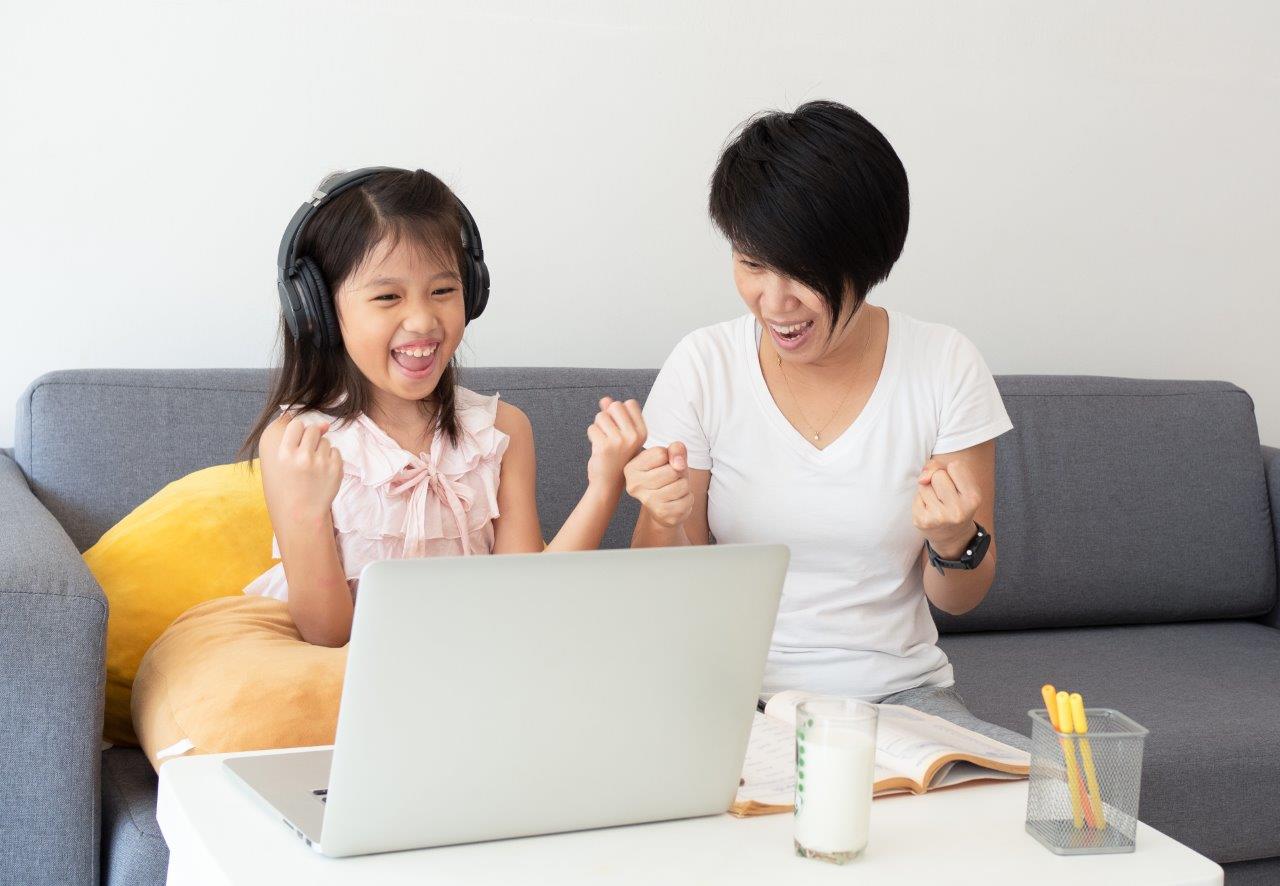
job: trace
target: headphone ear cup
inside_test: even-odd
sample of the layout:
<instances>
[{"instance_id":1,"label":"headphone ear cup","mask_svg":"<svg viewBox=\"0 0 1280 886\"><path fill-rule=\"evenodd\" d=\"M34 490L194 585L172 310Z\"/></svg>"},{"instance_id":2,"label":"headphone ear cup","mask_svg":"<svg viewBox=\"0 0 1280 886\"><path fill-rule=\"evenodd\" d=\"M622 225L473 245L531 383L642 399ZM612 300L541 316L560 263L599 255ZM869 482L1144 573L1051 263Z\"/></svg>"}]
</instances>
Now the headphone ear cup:
<instances>
[{"instance_id":1,"label":"headphone ear cup","mask_svg":"<svg viewBox=\"0 0 1280 886\"><path fill-rule=\"evenodd\" d=\"M313 324L313 342L318 349L325 350L337 347L341 340L341 336L332 299L318 266L308 257L304 256L298 260L298 269L305 295L306 308Z\"/></svg>"},{"instance_id":2,"label":"headphone ear cup","mask_svg":"<svg viewBox=\"0 0 1280 886\"><path fill-rule=\"evenodd\" d=\"M298 316L301 311L301 297L297 295L294 278L288 275L282 274L277 282L277 287L281 310L281 314L291 338L296 342L301 336L303 319Z\"/></svg>"},{"instance_id":3,"label":"headphone ear cup","mask_svg":"<svg viewBox=\"0 0 1280 886\"><path fill-rule=\"evenodd\" d=\"M484 261L469 257L468 287L467 294L467 316L468 322L477 318L484 312L488 300L490 283L488 268Z\"/></svg>"}]
</instances>

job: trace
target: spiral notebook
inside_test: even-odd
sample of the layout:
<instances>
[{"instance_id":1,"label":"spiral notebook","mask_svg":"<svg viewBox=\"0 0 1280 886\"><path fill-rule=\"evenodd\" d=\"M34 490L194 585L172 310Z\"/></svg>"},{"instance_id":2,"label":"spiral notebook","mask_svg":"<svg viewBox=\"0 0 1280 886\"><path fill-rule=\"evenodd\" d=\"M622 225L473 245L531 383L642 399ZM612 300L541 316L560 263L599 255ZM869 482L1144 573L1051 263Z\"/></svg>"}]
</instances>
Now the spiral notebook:
<instances>
[{"instance_id":1,"label":"spiral notebook","mask_svg":"<svg viewBox=\"0 0 1280 886\"><path fill-rule=\"evenodd\" d=\"M901 793L923 794L927 791L975 782L1025 778L1029 771L1029 753L932 715L901 705L881 704L879 708L873 796ZM763 712L756 712L738 794L729 812L740 817L791 812L795 785L795 708L811 694L789 690L773 696Z\"/></svg>"}]
</instances>

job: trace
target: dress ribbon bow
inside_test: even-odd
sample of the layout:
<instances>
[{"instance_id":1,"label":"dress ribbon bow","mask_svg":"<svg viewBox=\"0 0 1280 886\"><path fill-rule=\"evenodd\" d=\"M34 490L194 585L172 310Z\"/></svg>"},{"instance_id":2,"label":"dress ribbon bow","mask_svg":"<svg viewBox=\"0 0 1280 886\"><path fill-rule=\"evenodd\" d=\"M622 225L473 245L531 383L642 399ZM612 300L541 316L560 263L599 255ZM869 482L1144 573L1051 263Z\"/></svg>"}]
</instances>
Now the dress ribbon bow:
<instances>
[{"instance_id":1,"label":"dress ribbon bow","mask_svg":"<svg viewBox=\"0 0 1280 886\"><path fill-rule=\"evenodd\" d=\"M445 537L442 507L447 507L452 514L456 523L464 555L472 554L466 512L474 499L474 490L459 480L450 478L437 469L441 451L437 449L431 453L421 452L392 479L388 494L396 495L409 494L406 517L403 526L405 545L404 557L418 557L427 555L426 543L429 539Z\"/></svg>"}]
</instances>

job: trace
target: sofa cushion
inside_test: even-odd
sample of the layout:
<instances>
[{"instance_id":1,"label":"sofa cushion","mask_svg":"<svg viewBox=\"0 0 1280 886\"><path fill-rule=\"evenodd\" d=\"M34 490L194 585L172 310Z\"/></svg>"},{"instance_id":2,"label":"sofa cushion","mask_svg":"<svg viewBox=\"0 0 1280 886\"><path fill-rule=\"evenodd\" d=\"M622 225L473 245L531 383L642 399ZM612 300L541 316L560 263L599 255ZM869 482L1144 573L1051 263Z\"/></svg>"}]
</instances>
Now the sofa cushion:
<instances>
[{"instance_id":1,"label":"sofa cushion","mask_svg":"<svg viewBox=\"0 0 1280 886\"><path fill-rule=\"evenodd\" d=\"M1270 512L1252 400L1240 388L1224 382L1139 380L1095 377L1004 376L997 383L1015 428L998 439L996 515L998 570L988 597L976 610L959 617L934 612L940 631L1146 623L1258 616L1276 604L1276 566Z\"/></svg>"},{"instance_id":2,"label":"sofa cushion","mask_svg":"<svg viewBox=\"0 0 1280 886\"><path fill-rule=\"evenodd\" d=\"M82 552L111 526L166 484L193 471L232 460L264 404L268 385L267 369L120 370L67 370L48 373L32 383L21 398L15 435L15 459L27 476L36 495L56 517ZM587 430L602 395L643 400L656 373L651 370L520 368L462 369L460 383L482 393L496 393L528 413L534 430L538 464L538 500L544 532L560 527L586 486ZM605 546L628 545L637 507L628 497L607 533Z\"/></svg>"},{"instance_id":3,"label":"sofa cushion","mask_svg":"<svg viewBox=\"0 0 1280 886\"><path fill-rule=\"evenodd\" d=\"M253 595L239 595L206 601L181 614L156 640L140 663L132 693L132 720L141 748L157 771L166 760L175 756L328 745L334 744L348 651L347 646L332 648L303 641L284 601Z\"/></svg>"},{"instance_id":4,"label":"sofa cushion","mask_svg":"<svg viewBox=\"0 0 1280 886\"><path fill-rule=\"evenodd\" d=\"M1223 866L1226 886L1274 886L1280 882L1280 857L1260 860L1232 863Z\"/></svg>"},{"instance_id":5,"label":"sofa cushion","mask_svg":"<svg viewBox=\"0 0 1280 886\"><path fill-rule=\"evenodd\" d=\"M1029 735L1028 710L1039 706L1042 683L1082 693L1090 707L1117 708L1150 730L1145 749L1139 815L1145 822L1221 863L1280 855L1280 772L1274 749L1280 746L1280 708L1275 703L1275 675L1280 674L1280 630L1245 620L1164 625L955 634L942 637L942 645L954 665L958 690L976 716Z\"/></svg>"},{"instance_id":6,"label":"sofa cushion","mask_svg":"<svg viewBox=\"0 0 1280 886\"><path fill-rule=\"evenodd\" d=\"M273 565L271 525L256 460L202 469L170 483L111 528L83 556L107 598L109 613L106 640L106 697L103 738L117 745L138 745L130 714L130 691L143 655L175 618L197 604L223 595L241 596L246 585Z\"/></svg>"},{"instance_id":7,"label":"sofa cushion","mask_svg":"<svg viewBox=\"0 0 1280 886\"><path fill-rule=\"evenodd\" d=\"M102 804L101 879L104 886L158 886L165 883L169 852L156 820L157 791L158 783L156 774L141 751L133 748L112 748L102 752Z\"/></svg>"}]
</instances>

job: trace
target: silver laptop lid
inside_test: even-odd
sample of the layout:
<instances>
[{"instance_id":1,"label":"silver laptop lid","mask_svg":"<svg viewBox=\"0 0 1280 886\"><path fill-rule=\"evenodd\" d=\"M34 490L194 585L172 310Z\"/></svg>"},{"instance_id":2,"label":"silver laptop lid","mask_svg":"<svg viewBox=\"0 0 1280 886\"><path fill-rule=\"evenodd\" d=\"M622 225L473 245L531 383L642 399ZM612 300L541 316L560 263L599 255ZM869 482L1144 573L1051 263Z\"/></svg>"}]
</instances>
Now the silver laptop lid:
<instances>
[{"instance_id":1,"label":"silver laptop lid","mask_svg":"<svg viewBox=\"0 0 1280 886\"><path fill-rule=\"evenodd\" d=\"M781 545L736 545L574 553L396 560L373 563L362 571L322 833L323 852L344 855L518 836L724 812L735 794L789 555Z\"/></svg>"}]
</instances>

